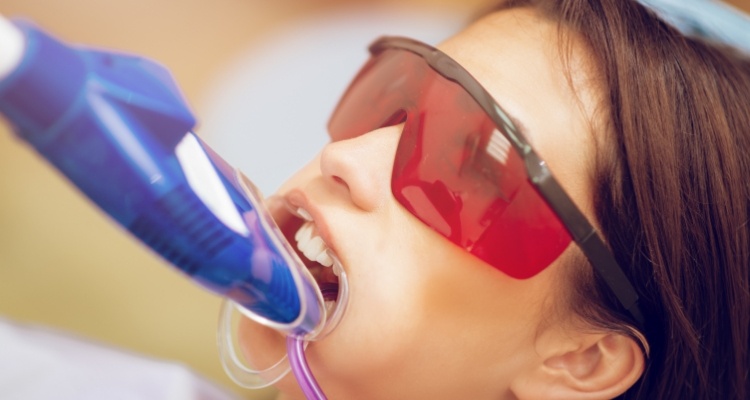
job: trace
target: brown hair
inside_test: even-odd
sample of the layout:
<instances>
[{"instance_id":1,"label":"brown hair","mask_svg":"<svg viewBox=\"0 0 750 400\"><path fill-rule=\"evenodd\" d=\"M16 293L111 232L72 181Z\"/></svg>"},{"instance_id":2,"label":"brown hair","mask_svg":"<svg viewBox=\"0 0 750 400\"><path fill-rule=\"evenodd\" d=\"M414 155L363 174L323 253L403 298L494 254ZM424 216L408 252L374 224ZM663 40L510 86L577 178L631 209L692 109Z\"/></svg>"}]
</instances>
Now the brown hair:
<instances>
[{"instance_id":1,"label":"brown hair","mask_svg":"<svg viewBox=\"0 0 750 400\"><path fill-rule=\"evenodd\" d=\"M617 259L638 290L649 323L644 332L650 348L646 371L638 383L622 397L628 399L747 399L750 394L750 284L750 76L750 60L729 49L684 36L637 2L620 0L523 0L506 2L501 8L532 5L584 39L597 63L604 90L602 109L606 114L608 137L599 144L593 184L596 216L603 232ZM576 277L572 308L589 323L599 328L627 332L631 323L606 288L590 270Z\"/></svg>"}]
</instances>

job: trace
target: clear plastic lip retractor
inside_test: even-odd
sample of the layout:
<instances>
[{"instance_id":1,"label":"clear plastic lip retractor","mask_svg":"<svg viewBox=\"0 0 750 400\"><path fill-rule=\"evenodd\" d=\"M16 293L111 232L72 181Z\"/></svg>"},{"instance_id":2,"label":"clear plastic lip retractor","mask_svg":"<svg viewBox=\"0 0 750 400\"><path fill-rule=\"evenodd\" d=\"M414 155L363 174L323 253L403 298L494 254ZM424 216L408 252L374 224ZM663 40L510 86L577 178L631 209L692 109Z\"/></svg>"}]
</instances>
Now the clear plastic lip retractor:
<instances>
[{"instance_id":1,"label":"clear plastic lip retractor","mask_svg":"<svg viewBox=\"0 0 750 400\"><path fill-rule=\"evenodd\" d=\"M25 140L103 210L144 243L192 279L211 291L227 298L257 323L288 336L313 340L330 330L323 296L319 287L266 210L261 197L249 181L214 152L192 132L195 121L167 70L151 61L134 56L68 46L28 23L16 21L15 25L23 40L23 53L0 78L0 111L12 125L20 138ZM13 31L13 26L2 20L6 31Z\"/></svg>"}]
</instances>

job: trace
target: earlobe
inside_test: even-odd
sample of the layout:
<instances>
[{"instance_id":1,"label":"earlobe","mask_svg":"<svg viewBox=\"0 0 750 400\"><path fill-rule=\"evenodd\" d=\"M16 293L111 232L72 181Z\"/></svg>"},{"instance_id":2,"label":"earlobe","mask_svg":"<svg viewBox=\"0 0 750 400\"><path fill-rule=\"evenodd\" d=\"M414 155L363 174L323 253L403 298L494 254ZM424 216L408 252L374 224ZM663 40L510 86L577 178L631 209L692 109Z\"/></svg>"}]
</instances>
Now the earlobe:
<instances>
[{"instance_id":1,"label":"earlobe","mask_svg":"<svg viewBox=\"0 0 750 400\"><path fill-rule=\"evenodd\" d=\"M611 399L623 393L638 380L644 369L645 358L638 343L629 336L616 333L579 333L576 338L568 336L562 339L566 344L558 340L548 343L538 366L513 383L512 390L518 398L525 399L549 398L560 399ZM552 345L557 342L558 347Z\"/></svg>"}]
</instances>

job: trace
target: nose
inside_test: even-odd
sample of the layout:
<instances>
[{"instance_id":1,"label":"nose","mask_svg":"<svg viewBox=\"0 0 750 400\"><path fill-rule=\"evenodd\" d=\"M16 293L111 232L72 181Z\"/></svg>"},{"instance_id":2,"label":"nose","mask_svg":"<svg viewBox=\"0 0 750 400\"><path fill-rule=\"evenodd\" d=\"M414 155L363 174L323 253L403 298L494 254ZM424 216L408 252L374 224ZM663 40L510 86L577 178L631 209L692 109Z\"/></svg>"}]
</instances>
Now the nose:
<instances>
[{"instance_id":1,"label":"nose","mask_svg":"<svg viewBox=\"0 0 750 400\"><path fill-rule=\"evenodd\" d=\"M366 211L376 210L391 195L390 188L391 173L393 166L396 150L403 126L398 125L379 129L357 137L330 143L324 148L321 154L321 172L326 180L330 180L333 184L345 187L353 203L358 207Z\"/></svg>"}]
</instances>

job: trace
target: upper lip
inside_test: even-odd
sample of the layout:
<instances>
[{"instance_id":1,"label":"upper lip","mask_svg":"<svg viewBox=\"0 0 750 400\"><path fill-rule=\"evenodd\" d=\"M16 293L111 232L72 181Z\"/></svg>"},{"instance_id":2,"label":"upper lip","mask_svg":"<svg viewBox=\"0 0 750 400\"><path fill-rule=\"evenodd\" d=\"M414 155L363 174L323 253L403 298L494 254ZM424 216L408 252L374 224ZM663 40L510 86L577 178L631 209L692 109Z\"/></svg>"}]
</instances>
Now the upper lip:
<instances>
[{"instance_id":1,"label":"upper lip","mask_svg":"<svg viewBox=\"0 0 750 400\"><path fill-rule=\"evenodd\" d=\"M301 208L309 213L313 220L313 222L319 235L329 249L338 256L338 252L336 250L336 246L333 240L327 221L323 218L322 214L315 204L309 200L306 194L302 191L298 189L293 189L284 195L283 198L286 205L293 213L297 214L297 209Z\"/></svg>"}]
</instances>

